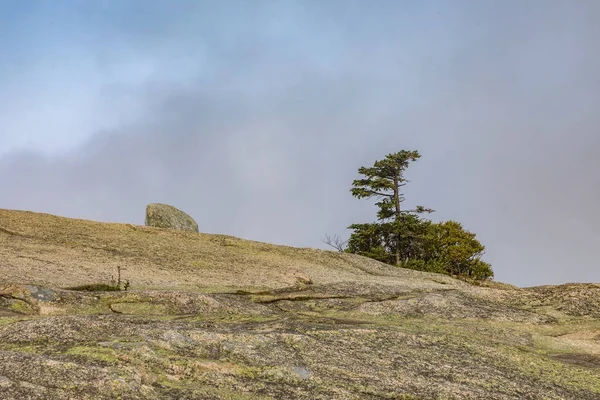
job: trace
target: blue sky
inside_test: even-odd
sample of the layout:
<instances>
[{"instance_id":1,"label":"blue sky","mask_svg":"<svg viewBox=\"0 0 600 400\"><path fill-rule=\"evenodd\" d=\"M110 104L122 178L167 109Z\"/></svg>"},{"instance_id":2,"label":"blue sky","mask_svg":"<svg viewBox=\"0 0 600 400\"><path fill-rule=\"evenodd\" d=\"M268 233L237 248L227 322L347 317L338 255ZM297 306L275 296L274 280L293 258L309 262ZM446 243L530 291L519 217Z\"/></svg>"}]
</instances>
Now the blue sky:
<instances>
[{"instance_id":1,"label":"blue sky","mask_svg":"<svg viewBox=\"0 0 600 400\"><path fill-rule=\"evenodd\" d=\"M320 247L324 233L347 235L347 224L374 220L374 205L351 198L349 188L358 168L401 149L418 149L424 157L408 171L412 182L406 193L408 203L434 207L436 220L456 219L481 237L499 280L521 285L600 280L595 250L599 242L600 165L597 154L600 149L600 77L600 2L556 0L438 1L136 1L4 1L0 2L0 138L0 206L99 220L142 223L145 204L159 201L177 205L197 218L202 230L297 246Z\"/></svg>"}]
</instances>

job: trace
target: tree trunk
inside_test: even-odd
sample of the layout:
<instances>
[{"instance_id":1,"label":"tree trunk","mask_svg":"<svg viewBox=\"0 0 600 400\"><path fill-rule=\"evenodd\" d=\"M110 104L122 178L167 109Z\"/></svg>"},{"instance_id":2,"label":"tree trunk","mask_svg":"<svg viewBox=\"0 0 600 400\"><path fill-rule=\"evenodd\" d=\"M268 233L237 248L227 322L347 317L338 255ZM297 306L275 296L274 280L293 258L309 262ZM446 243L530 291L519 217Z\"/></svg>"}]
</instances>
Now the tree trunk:
<instances>
[{"instance_id":1,"label":"tree trunk","mask_svg":"<svg viewBox=\"0 0 600 400\"><path fill-rule=\"evenodd\" d=\"M400 201L399 190L399 178L397 175L394 179L394 197L393 199L395 207L395 216L396 228L398 231L396 237L397 242L396 245L396 250L395 255L396 261L396 265L399 266L401 261L400 246L401 236L399 230L399 225L401 217Z\"/></svg>"}]
</instances>

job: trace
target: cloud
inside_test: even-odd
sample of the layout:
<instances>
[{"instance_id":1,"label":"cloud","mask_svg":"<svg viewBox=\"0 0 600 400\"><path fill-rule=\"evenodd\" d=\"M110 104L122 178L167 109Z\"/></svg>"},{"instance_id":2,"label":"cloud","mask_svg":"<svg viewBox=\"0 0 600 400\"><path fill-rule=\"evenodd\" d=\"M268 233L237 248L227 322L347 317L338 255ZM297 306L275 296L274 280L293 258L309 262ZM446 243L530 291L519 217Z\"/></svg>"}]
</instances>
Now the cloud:
<instances>
[{"instance_id":1,"label":"cloud","mask_svg":"<svg viewBox=\"0 0 600 400\"><path fill-rule=\"evenodd\" d=\"M424 156L409 169L408 202L436 208L435 219L457 219L481 237L499 279L520 285L600 280L593 250L600 237L596 232L600 174L598 169L600 81L596 79L600 58L596 45L600 32L592 16L600 16L598 2L510 2L486 3L465 1L451 7L441 1L419 6L392 2L366 8L362 2L263 2L253 7L234 2L210 8L197 2L179 2L177 7L167 7L161 2L146 2L143 9L135 2L78 3L80 8L45 7L34 21L69 21L33 53L21 55L27 69L0 97L0 104L10 111L0 115L0 137L6 147L0 150L0 207L32 210L95 220L143 223L145 204L167 201L196 217L202 230L297 246L319 246L325 232L344 234L349 223L374 220L374 206L350 197L349 188L358 168L399 149L419 149ZM2 73L0 83L11 81ZM21 139L27 132L30 144Z\"/></svg>"}]
</instances>

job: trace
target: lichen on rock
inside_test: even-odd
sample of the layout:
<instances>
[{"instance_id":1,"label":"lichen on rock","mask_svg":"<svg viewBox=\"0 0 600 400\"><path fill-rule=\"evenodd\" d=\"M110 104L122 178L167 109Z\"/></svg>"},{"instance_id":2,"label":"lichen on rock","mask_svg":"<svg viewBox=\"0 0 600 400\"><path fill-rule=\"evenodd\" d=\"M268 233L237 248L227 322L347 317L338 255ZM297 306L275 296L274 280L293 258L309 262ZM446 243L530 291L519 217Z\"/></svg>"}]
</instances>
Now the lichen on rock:
<instances>
[{"instance_id":1,"label":"lichen on rock","mask_svg":"<svg viewBox=\"0 0 600 400\"><path fill-rule=\"evenodd\" d=\"M145 222L146 226L179 230L186 231L199 232L198 224L196 222L193 218L184 212L170 205L157 203L151 203L146 208L146 217Z\"/></svg>"},{"instance_id":2,"label":"lichen on rock","mask_svg":"<svg viewBox=\"0 0 600 400\"><path fill-rule=\"evenodd\" d=\"M600 285L584 284L519 288L492 281L481 287L447 276L400 268L351 254L280 246L217 235L110 224L0 209L0 400L8 399L153 399L320 400L407 399L553 399L600 400ZM134 285L129 291L84 291L76 288L108 280L112 271L121 266Z\"/></svg>"}]
</instances>

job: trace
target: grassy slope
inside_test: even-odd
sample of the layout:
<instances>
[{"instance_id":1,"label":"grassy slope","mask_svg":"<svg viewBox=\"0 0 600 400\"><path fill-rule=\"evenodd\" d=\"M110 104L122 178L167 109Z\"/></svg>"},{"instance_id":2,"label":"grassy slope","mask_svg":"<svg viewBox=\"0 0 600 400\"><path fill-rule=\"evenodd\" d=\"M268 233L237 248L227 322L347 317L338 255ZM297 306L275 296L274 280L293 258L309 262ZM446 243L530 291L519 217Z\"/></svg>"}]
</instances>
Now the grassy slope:
<instances>
[{"instance_id":1,"label":"grassy slope","mask_svg":"<svg viewBox=\"0 0 600 400\"><path fill-rule=\"evenodd\" d=\"M390 267L362 257L317 250L277 246L217 235L187 233L128 225L99 223L26 212L0 210L0 398L107 398L125 394L126 398L302 398L311 399L450 398L497 399L546 398L600 399L600 286L582 284L519 289L501 283L479 288L448 277ZM124 267L124 278L132 281L132 290L125 293L77 293L59 288L104 281L114 274L117 266ZM296 274L308 275L315 284L296 287Z\"/></svg>"},{"instance_id":2,"label":"grassy slope","mask_svg":"<svg viewBox=\"0 0 600 400\"><path fill-rule=\"evenodd\" d=\"M102 281L115 274L117 266L125 267L124 278L132 281L134 288L191 289L214 287L255 287L280 288L295 284L295 272L301 272L310 276L314 282L324 284L358 280L372 282L400 279L408 284L413 281L423 285L423 274L406 270L400 270L357 256L312 249L302 249L250 241L228 236L181 232L126 224L102 223L58 217L52 215L18 211L0 210L0 275L12 281L63 287ZM435 280L454 285L454 280L442 276L432 275Z\"/></svg>"}]
</instances>

